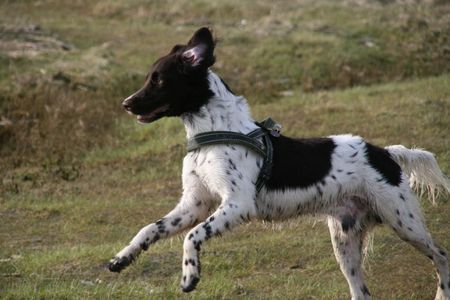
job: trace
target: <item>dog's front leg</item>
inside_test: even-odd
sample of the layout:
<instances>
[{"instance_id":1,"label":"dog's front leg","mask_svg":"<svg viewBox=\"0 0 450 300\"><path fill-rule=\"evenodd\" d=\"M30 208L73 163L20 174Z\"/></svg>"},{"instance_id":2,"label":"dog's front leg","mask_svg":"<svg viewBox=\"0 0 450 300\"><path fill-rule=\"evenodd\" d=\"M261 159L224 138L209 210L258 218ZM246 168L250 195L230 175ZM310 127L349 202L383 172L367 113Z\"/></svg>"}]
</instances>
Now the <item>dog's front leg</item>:
<instances>
[{"instance_id":1,"label":"dog's front leg","mask_svg":"<svg viewBox=\"0 0 450 300\"><path fill-rule=\"evenodd\" d=\"M155 222L148 225L141 229L135 237L131 241L128 246L121 250L108 264L108 269L113 272L119 272L129 265L135 260L142 250L147 250L150 245L158 241L159 239L166 238L179 232L186 228L190 228L201 220L204 220L208 214L210 200L207 195L199 185L195 188L187 189L177 206L169 213L164 217Z\"/></svg>"},{"instance_id":2,"label":"dog's front leg","mask_svg":"<svg viewBox=\"0 0 450 300\"><path fill-rule=\"evenodd\" d=\"M184 241L183 268L181 284L182 290L185 292L189 292L195 289L196 286L200 279L200 266L199 253L202 243L215 235L219 235L223 232L243 222L250 220L255 214L254 208L249 205L248 204L236 201L225 201L211 216L188 232Z\"/></svg>"}]
</instances>

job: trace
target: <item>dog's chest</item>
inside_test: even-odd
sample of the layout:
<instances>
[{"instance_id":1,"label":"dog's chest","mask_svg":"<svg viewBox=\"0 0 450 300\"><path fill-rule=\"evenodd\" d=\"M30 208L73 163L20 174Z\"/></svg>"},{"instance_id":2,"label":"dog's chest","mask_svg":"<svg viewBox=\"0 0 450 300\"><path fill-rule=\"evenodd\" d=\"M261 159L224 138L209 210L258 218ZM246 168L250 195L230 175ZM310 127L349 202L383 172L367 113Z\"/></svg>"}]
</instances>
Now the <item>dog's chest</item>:
<instances>
[{"instance_id":1,"label":"dog's chest","mask_svg":"<svg viewBox=\"0 0 450 300\"><path fill-rule=\"evenodd\" d=\"M262 158L247 148L239 145L218 145L204 147L189 154L184 161L184 168L192 169L197 176L197 180L213 193L221 197L232 194L243 193L249 193L254 186L262 163Z\"/></svg>"}]
</instances>

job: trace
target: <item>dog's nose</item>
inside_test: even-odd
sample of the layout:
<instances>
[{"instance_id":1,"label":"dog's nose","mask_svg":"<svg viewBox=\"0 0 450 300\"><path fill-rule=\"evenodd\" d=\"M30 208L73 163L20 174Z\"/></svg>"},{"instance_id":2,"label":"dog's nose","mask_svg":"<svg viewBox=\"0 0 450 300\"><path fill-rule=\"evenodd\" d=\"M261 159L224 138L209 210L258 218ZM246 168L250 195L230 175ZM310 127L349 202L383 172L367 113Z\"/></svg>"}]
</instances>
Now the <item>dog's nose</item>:
<instances>
[{"instance_id":1,"label":"dog's nose","mask_svg":"<svg viewBox=\"0 0 450 300\"><path fill-rule=\"evenodd\" d=\"M122 103L122 107L123 106L125 110L130 111L131 109L131 102L129 98L125 99Z\"/></svg>"}]
</instances>

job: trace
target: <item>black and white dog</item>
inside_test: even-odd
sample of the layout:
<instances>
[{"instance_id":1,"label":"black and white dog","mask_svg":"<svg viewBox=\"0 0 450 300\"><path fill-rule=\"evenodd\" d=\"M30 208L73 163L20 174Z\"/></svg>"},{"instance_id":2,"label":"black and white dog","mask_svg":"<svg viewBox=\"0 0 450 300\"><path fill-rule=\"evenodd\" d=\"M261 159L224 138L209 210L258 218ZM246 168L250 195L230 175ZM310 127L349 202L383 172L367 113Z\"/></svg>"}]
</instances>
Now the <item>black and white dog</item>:
<instances>
[{"instance_id":1,"label":"black and white dog","mask_svg":"<svg viewBox=\"0 0 450 300\"><path fill-rule=\"evenodd\" d=\"M350 288L352 299L370 299L370 293L364 282L362 267L362 245L369 231L377 224L383 223L393 228L398 235L432 260L436 267L439 279L436 299L450 299L450 285L447 252L433 242L424 223L418 201L410 186L418 185L433 190L441 188L450 192L450 183L440 170L432 153L415 149L409 150L402 146L377 147L357 136L341 135L310 139L293 139L282 135L270 137L273 147L273 163L270 177L261 191L257 194L255 186L263 161L262 157L245 146L228 144L207 146L188 153L184 159L182 176L183 194L177 206L163 218L142 228L132 241L109 262L108 267L112 272L118 272L134 261L141 252L160 239L166 238L187 228L193 228L187 233L184 243L181 286L186 293L195 289L200 277L199 247L208 239L251 219L285 219L305 214L323 215L327 217L335 255ZM212 131L230 131L246 134L258 128L251 116L245 98L233 94L225 83L210 68L215 61L214 54L215 41L208 27L197 30L187 45L177 45L166 55L157 60L153 65L142 88L122 102L127 111L137 116L137 120L142 123L150 123L166 116L180 116L185 126L188 139L200 133Z\"/></svg>"}]
</instances>

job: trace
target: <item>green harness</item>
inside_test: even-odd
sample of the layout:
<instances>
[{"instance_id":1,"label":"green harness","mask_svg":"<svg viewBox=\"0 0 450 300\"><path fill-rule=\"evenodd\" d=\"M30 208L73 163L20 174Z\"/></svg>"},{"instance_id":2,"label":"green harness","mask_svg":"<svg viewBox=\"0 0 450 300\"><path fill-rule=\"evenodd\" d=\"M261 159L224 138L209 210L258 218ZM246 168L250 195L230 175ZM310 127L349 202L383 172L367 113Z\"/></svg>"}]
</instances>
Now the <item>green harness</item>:
<instances>
[{"instance_id":1,"label":"green harness","mask_svg":"<svg viewBox=\"0 0 450 300\"><path fill-rule=\"evenodd\" d=\"M281 126L269 117L260 123L256 122L254 123L260 127L247 134L228 131L214 131L197 134L193 137L188 139L187 144L187 151L190 152L198 149L204 146L222 144L236 144L248 147L249 148L264 158L263 166L262 166L257 180L255 184L257 193L259 193L266 181L270 178L273 158L273 147L269 135L269 134L277 138L280 134ZM261 143L258 138L263 138Z\"/></svg>"}]
</instances>

